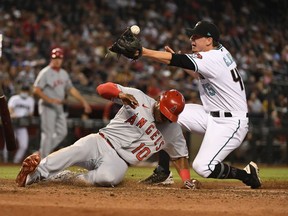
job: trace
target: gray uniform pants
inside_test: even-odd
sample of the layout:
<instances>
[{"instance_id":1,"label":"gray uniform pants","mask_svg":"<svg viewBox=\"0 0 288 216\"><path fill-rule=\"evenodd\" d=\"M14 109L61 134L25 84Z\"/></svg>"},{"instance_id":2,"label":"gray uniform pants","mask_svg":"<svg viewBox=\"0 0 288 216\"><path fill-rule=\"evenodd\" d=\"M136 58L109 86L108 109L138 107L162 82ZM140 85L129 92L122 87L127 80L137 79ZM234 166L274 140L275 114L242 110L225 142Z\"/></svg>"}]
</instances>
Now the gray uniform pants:
<instances>
[{"instance_id":1,"label":"gray uniform pants","mask_svg":"<svg viewBox=\"0 0 288 216\"><path fill-rule=\"evenodd\" d=\"M41 161L34 174L31 175L29 181L32 182L37 178L41 177L41 179L50 177L65 169L66 168L74 165L82 167L88 170L88 172L81 175L80 179L84 179L87 183L95 185L95 184L103 186L114 186L120 183L123 179L128 168L128 166L124 160L120 158L114 149L98 134L91 134L84 137L75 142L74 144L65 148L59 150L49 155ZM28 184L30 182L25 182Z\"/></svg>"},{"instance_id":2,"label":"gray uniform pants","mask_svg":"<svg viewBox=\"0 0 288 216\"><path fill-rule=\"evenodd\" d=\"M42 158L46 157L47 155L53 151L66 136L68 132L67 126L67 122L65 114L62 106L43 106L43 104L40 111L39 109L41 120L41 136L40 147L39 151Z\"/></svg>"}]
</instances>

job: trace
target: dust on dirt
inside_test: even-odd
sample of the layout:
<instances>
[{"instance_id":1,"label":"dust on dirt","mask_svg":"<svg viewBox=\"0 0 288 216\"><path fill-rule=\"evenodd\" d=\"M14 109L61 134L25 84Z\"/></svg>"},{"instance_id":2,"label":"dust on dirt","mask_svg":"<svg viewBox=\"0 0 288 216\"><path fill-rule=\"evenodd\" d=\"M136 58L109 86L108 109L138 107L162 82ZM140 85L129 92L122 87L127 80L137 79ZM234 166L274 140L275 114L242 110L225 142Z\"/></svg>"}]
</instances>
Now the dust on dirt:
<instances>
[{"instance_id":1,"label":"dust on dirt","mask_svg":"<svg viewBox=\"0 0 288 216\"><path fill-rule=\"evenodd\" d=\"M220 181L202 183L202 188L194 191L190 190L180 189L180 182L170 186L149 186L138 183L132 180L125 180L118 186L114 188L96 187L73 184L53 183L42 183L34 184L24 188L18 188L13 180L6 180L0 179L0 197L1 215L6 216L14 216L37 215L46 216L51 215L72 216L87 215L108 216L112 215L123 216L141 215L160 216L176 215L174 216L201 215L241 215L261 216L264 215L288 215L288 182L271 181L263 183L262 189L253 190L245 186L240 182L234 182Z\"/></svg>"}]
</instances>

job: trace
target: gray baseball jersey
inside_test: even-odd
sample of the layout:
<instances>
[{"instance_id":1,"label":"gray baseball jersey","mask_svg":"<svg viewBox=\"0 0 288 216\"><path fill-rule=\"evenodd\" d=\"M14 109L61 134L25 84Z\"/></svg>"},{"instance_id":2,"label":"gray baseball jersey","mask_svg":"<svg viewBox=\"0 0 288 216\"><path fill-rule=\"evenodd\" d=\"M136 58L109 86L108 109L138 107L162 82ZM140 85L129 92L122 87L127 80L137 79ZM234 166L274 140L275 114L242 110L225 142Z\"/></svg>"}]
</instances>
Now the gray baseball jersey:
<instances>
[{"instance_id":1,"label":"gray baseball jersey","mask_svg":"<svg viewBox=\"0 0 288 216\"><path fill-rule=\"evenodd\" d=\"M118 153L130 164L135 164L140 161L145 160L155 153L162 149L165 149L171 158L183 157L188 155L185 138L183 136L181 129L177 123L172 123L156 124L153 115L153 105L155 104L155 100L149 97L139 90L118 85L118 87L122 92L134 95L134 97L138 100L139 106L135 109L134 109L127 105L122 107L116 115L105 128L99 130L112 143ZM119 99L114 102L118 102L122 103Z\"/></svg>"},{"instance_id":2,"label":"gray baseball jersey","mask_svg":"<svg viewBox=\"0 0 288 216\"><path fill-rule=\"evenodd\" d=\"M129 88L118 85L118 87L122 92L131 94L137 99L139 106L134 109L127 105L123 105L116 115L105 128L99 130L98 134L91 134L80 139L72 145L62 149L49 155L41 161L35 172L27 177L26 184L31 184L37 181L37 179L50 179L61 170L73 165L77 165L85 168L89 170L87 174L78 175L77 178L91 184L98 184L104 186L113 186L119 184L123 179L128 168L127 163L134 164L147 159L153 154L164 148L172 158L188 157L188 152L186 143L180 127L177 123L171 123L155 124L155 120L153 116L153 107L156 101L139 90L133 88ZM122 103L121 99L116 102Z\"/></svg>"},{"instance_id":3,"label":"gray baseball jersey","mask_svg":"<svg viewBox=\"0 0 288 216\"><path fill-rule=\"evenodd\" d=\"M66 137L67 133L67 125L66 118L62 104L53 104L47 103L42 99L40 99L38 108L41 119L41 137L40 148L39 150L42 157L46 156ZM55 70L48 65L40 71L34 83L34 87L39 87L43 92L47 96L54 99L64 100L66 93L69 89L73 87L72 83L68 74L64 69Z\"/></svg>"},{"instance_id":4,"label":"gray baseball jersey","mask_svg":"<svg viewBox=\"0 0 288 216\"><path fill-rule=\"evenodd\" d=\"M51 98L62 100L64 100L66 94L69 89L73 87L72 81L71 80L66 70L62 69L62 68L57 71L56 71L48 65L40 71L34 83L34 87L39 87L43 92L46 95ZM39 102L40 107L43 103L43 101L41 98Z\"/></svg>"}]
</instances>

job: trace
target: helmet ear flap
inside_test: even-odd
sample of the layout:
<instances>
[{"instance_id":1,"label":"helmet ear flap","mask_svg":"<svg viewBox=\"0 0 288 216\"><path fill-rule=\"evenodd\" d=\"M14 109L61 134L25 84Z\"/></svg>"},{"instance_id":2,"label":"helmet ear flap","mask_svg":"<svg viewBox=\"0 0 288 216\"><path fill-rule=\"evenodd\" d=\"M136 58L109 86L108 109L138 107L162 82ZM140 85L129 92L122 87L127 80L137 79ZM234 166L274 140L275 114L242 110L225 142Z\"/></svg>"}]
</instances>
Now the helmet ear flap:
<instances>
[{"instance_id":1,"label":"helmet ear flap","mask_svg":"<svg viewBox=\"0 0 288 216\"><path fill-rule=\"evenodd\" d=\"M175 123L178 119L179 114L183 111L185 104L185 100L183 95L178 91L174 89L173 89L163 93L160 97L159 103L160 107L160 112L167 118L171 121Z\"/></svg>"}]
</instances>

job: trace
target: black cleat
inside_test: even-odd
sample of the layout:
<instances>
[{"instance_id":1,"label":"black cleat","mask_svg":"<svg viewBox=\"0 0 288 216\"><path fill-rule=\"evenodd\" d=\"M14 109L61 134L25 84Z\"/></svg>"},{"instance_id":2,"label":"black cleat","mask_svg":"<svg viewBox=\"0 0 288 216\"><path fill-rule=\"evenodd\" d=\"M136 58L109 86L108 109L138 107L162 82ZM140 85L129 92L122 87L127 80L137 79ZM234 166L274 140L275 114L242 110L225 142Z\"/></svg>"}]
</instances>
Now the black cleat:
<instances>
[{"instance_id":1,"label":"black cleat","mask_svg":"<svg viewBox=\"0 0 288 216\"><path fill-rule=\"evenodd\" d=\"M244 180L243 183L245 183L248 187L249 185L252 189L256 189L261 187L261 181L259 175L259 170L257 164L251 161L244 169L248 174L250 174L248 179Z\"/></svg>"},{"instance_id":2,"label":"black cleat","mask_svg":"<svg viewBox=\"0 0 288 216\"><path fill-rule=\"evenodd\" d=\"M140 183L154 185L169 185L174 184L174 182L172 172L171 172L168 174L164 172L160 171L157 171L156 168L153 172L153 174L145 179L140 181Z\"/></svg>"}]
</instances>

